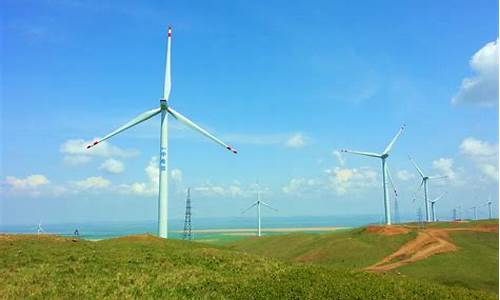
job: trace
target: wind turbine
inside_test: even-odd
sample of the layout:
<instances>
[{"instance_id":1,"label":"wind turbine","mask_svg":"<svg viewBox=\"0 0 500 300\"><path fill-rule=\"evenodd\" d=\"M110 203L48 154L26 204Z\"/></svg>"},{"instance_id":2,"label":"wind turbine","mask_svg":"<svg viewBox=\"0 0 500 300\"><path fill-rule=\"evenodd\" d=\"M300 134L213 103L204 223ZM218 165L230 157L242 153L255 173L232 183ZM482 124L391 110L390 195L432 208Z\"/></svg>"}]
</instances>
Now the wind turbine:
<instances>
[{"instance_id":1,"label":"wind turbine","mask_svg":"<svg viewBox=\"0 0 500 300\"><path fill-rule=\"evenodd\" d=\"M491 195L490 193L488 200L488 202L480 206L481 207L489 206L488 207L488 219L492 219L492 206Z\"/></svg>"},{"instance_id":2,"label":"wind turbine","mask_svg":"<svg viewBox=\"0 0 500 300\"><path fill-rule=\"evenodd\" d=\"M385 223L390 226L391 222L391 218L389 197L388 193L387 184L387 177L391 178L389 169L386 161L394 144L399 137L402 133L405 127L403 124L397 133L381 154L372 152L368 152L356 151L346 149L342 149L341 152L350 153L364 156L373 157L381 159L382 165L383 189L384 201Z\"/></svg>"},{"instance_id":3,"label":"wind turbine","mask_svg":"<svg viewBox=\"0 0 500 300\"><path fill-rule=\"evenodd\" d=\"M168 114L187 126L190 127L230 151L236 154L237 151L213 135L173 109L168 103L171 89L171 50L172 28L169 26L168 31L165 70L165 77L163 91L163 95L160 101L159 107L142 113L137 116L119 128L100 139L87 146L88 149L126 130L161 113L160 145L159 178L158 217L158 235L163 238L167 238L167 234L168 186L167 156L168 140Z\"/></svg>"},{"instance_id":4,"label":"wind turbine","mask_svg":"<svg viewBox=\"0 0 500 300\"><path fill-rule=\"evenodd\" d=\"M41 221L38 223L37 231L37 235L39 235L45 232L45 231L42 226Z\"/></svg>"},{"instance_id":5,"label":"wind turbine","mask_svg":"<svg viewBox=\"0 0 500 300\"><path fill-rule=\"evenodd\" d=\"M420 176L421 176L422 180L420 184L414 194L414 198L413 201L415 201L415 194L420 190L423 185L424 187L424 203L425 207L426 219L427 222L431 222L431 218L429 210L428 190L428 180L439 179L445 178L448 176L426 176L418 166L414 160L409 156L409 159L416 169Z\"/></svg>"},{"instance_id":6,"label":"wind turbine","mask_svg":"<svg viewBox=\"0 0 500 300\"><path fill-rule=\"evenodd\" d=\"M277 210L261 200L261 194L260 189L257 193L257 201L256 201L251 205L249 207L242 211L242 214L249 210L250 209L256 206L257 208L258 230L258 237L262 236L261 235L261 205L267 206L269 208L275 211L277 211Z\"/></svg>"},{"instance_id":7,"label":"wind turbine","mask_svg":"<svg viewBox=\"0 0 500 300\"><path fill-rule=\"evenodd\" d=\"M441 199L446 193L443 193L442 195L438 197L433 200L430 200L431 207L432 219L433 222L436 222L437 218L436 219L435 207L435 203Z\"/></svg>"},{"instance_id":8,"label":"wind turbine","mask_svg":"<svg viewBox=\"0 0 500 300\"><path fill-rule=\"evenodd\" d=\"M477 206L474 206L468 209L472 209L473 211L473 220L475 220L476 222L477 218Z\"/></svg>"}]
</instances>

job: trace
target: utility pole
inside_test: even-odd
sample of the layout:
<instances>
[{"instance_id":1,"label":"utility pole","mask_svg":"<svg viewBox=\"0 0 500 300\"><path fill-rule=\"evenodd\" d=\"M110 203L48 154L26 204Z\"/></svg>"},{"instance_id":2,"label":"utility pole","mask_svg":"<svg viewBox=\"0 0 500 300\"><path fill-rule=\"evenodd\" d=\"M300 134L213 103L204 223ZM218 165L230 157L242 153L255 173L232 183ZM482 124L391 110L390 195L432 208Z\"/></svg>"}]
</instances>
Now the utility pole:
<instances>
[{"instance_id":1,"label":"utility pole","mask_svg":"<svg viewBox=\"0 0 500 300\"><path fill-rule=\"evenodd\" d=\"M184 232L183 239L186 240L192 240L192 234L191 215L191 203L190 192L190 188L187 189L186 208L185 215L184 228Z\"/></svg>"}]
</instances>

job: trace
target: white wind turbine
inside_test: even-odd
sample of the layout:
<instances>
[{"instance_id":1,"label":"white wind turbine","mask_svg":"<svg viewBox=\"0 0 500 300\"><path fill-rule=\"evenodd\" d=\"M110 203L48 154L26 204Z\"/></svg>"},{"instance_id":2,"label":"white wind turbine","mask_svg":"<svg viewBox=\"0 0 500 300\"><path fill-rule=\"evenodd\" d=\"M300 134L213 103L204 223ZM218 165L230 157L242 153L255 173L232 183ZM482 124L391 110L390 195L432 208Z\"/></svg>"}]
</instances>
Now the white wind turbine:
<instances>
[{"instance_id":1,"label":"white wind turbine","mask_svg":"<svg viewBox=\"0 0 500 300\"><path fill-rule=\"evenodd\" d=\"M275 211L277 211L277 210L261 200L261 193L260 189L257 193L257 201L256 201L247 208L246 209L242 211L242 214L249 210L250 209L256 206L257 208L258 230L258 235L260 238L261 234L261 205L267 206L269 208Z\"/></svg>"},{"instance_id":2,"label":"white wind turbine","mask_svg":"<svg viewBox=\"0 0 500 300\"><path fill-rule=\"evenodd\" d=\"M342 149L341 152L349 153L366 156L373 157L381 159L382 165L383 192L384 197L384 201L385 223L389 226L391 223L390 200L389 198L387 186L387 176L392 183L389 169L386 161L394 144L399 137L402 133L406 125L403 125L385 149L381 154L377 153L356 151L346 149Z\"/></svg>"},{"instance_id":3,"label":"white wind turbine","mask_svg":"<svg viewBox=\"0 0 500 300\"><path fill-rule=\"evenodd\" d=\"M43 229L41 221L38 223L37 230L37 235L39 235L46 232L45 231L44 229Z\"/></svg>"},{"instance_id":4,"label":"white wind turbine","mask_svg":"<svg viewBox=\"0 0 500 300\"><path fill-rule=\"evenodd\" d=\"M431 208L432 217L432 221L435 222L437 221L435 209L435 203L441 199L446 193L443 193L443 194L433 200L430 200Z\"/></svg>"},{"instance_id":5,"label":"white wind turbine","mask_svg":"<svg viewBox=\"0 0 500 300\"><path fill-rule=\"evenodd\" d=\"M192 128L213 141L236 154L237 151L187 118L176 111L168 104L171 88L171 48L172 28L168 27L168 38L166 54L165 77L163 92L163 96L160 100L160 107L144 112L140 114L119 128L100 139L87 146L88 149L120 133L125 130L149 119L161 113L160 145L159 178L158 217L158 235L163 238L167 238L168 185L167 159L168 135L168 117L167 113L185 125Z\"/></svg>"},{"instance_id":6,"label":"white wind turbine","mask_svg":"<svg viewBox=\"0 0 500 300\"><path fill-rule=\"evenodd\" d=\"M420 176L421 176L422 180L420 184L414 194L414 198L413 201L415 201L415 196L423 185L424 187L424 203L426 216L426 220L427 222L431 222L431 218L429 206L430 204L428 198L428 181L431 180L438 179L447 178L447 176L426 176L418 166L414 160L409 156L409 159L416 169Z\"/></svg>"},{"instance_id":7,"label":"white wind turbine","mask_svg":"<svg viewBox=\"0 0 500 300\"><path fill-rule=\"evenodd\" d=\"M488 207L488 219L492 219L492 206L491 195L490 193L488 200L488 202L480 206L481 207L489 206Z\"/></svg>"}]
</instances>

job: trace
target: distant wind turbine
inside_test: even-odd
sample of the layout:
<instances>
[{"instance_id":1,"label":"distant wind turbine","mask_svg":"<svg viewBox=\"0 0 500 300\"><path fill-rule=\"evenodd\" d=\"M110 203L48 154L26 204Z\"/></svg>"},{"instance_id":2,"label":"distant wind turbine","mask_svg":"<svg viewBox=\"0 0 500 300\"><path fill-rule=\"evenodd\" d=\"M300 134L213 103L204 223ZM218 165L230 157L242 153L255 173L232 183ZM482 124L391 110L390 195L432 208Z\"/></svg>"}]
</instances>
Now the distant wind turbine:
<instances>
[{"instance_id":1,"label":"distant wind turbine","mask_svg":"<svg viewBox=\"0 0 500 300\"><path fill-rule=\"evenodd\" d=\"M424 200L426 219L427 222L431 222L431 218L429 208L430 202L429 204L428 195L428 180L447 178L447 176L426 176L418 166L414 160L409 156L409 159L416 169L420 176L421 176L422 180L420 184L414 194L413 201L415 201L415 196L421 188L423 185L424 187Z\"/></svg>"},{"instance_id":2,"label":"distant wind turbine","mask_svg":"<svg viewBox=\"0 0 500 300\"><path fill-rule=\"evenodd\" d=\"M160 100L160 107L141 113L130 121L119 128L100 139L87 146L88 149L126 130L161 113L160 145L159 178L158 217L158 235L163 238L167 238L167 232L168 188L167 154L168 140L168 113L182 123L200 133L230 151L236 154L237 151L187 118L176 111L168 104L171 88L171 49L172 27L168 28L168 38L166 54L165 77L163 92L163 96Z\"/></svg>"},{"instance_id":3,"label":"distant wind turbine","mask_svg":"<svg viewBox=\"0 0 500 300\"><path fill-rule=\"evenodd\" d=\"M473 211L473 220L477 220L477 206L474 206L468 209L474 210Z\"/></svg>"},{"instance_id":4,"label":"distant wind turbine","mask_svg":"<svg viewBox=\"0 0 500 300\"><path fill-rule=\"evenodd\" d=\"M256 206L257 208L258 229L258 235L260 238L261 234L261 205L263 205L275 211L277 211L278 210L272 207L268 204L262 201L261 200L261 194L260 189L257 193L257 201L256 201L247 208L241 212L243 214L247 211Z\"/></svg>"},{"instance_id":5,"label":"distant wind turbine","mask_svg":"<svg viewBox=\"0 0 500 300\"><path fill-rule=\"evenodd\" d=\"M39 235L45 232L45 230L43 229L41 221L38 223L37 231L37 235Z\"/></svg>"},{"instance_id":6,"label":"distant wind turbine","mask_svg":"<svg viewBox=\"0 0 500 300\"><path fill-rule=\"evenodd\" d=\"M383 186L384 204L385 220L385 224L390 225L391 223L390 201L389 198L387 184L387 177L391 178L389 169L386 161L389 156L391 150L396 141L402 133L406 125L403 125L385 149L381 154L372 152L367 152L355 151L346 149L342 149L341 152L350 153L364 156L373 157L381 159L382 163L382 172Z\"/></svg>"},{"instance_id":7,"label":"distant wind turbine","mask_svg":"<svg viewBox=\"0 0 500 300\"><path fill-rule=\"evenodd\" d=\"M488 200L488 202L480 206L481 207L489 206L488 207L488 219L492 219L492 206L491 195L490 193Z\"/></svg>"},{"instance_id":8,"label":"distant wind turbine","mask_svg":"<svg viewBox=\"0 0 500 300\"><path fill-rule=\"evenodd\" d=\"M435 203L441 199L446 193L443 193L443 194L433 200L430 200L431 207L432 219L433 222L436 222L437 220L435 209Z\"/></svg>"}]
</instances>

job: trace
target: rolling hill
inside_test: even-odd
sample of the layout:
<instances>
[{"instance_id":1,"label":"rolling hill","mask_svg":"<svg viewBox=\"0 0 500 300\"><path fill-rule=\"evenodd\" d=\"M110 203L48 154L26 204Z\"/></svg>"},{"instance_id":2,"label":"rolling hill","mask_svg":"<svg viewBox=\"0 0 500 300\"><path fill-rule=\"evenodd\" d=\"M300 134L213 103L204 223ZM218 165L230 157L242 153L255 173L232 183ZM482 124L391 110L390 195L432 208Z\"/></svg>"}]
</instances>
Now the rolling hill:
<instances>
[{"instance_id":1,"label":"rolling hill","mask_svg":"<svg viewBox=\"0 0 500 300\"><path fill-rule=\"evenodd\" d=\"M11 299L53 299L107 299L153 298L238 299L429 299L496 299L497 295L488 292L448 286L386 274L380 274L321 265L297 263L233 250L222 246L213 246L201 243L159 239L148 235L132 236L95 242L70 239L53 236L13 235L0 235L0 279L0 298ZM400 238L385 250L390 251L412 238L411 234ZM369 255L364 263L371 263L386 253L377 250L376 255ZM359 243L369 240L371 237L362 237ZM381 242L389 241L382 237ZM297 238L302 235L290 235Z\"/></svg>"}]
</instances>

